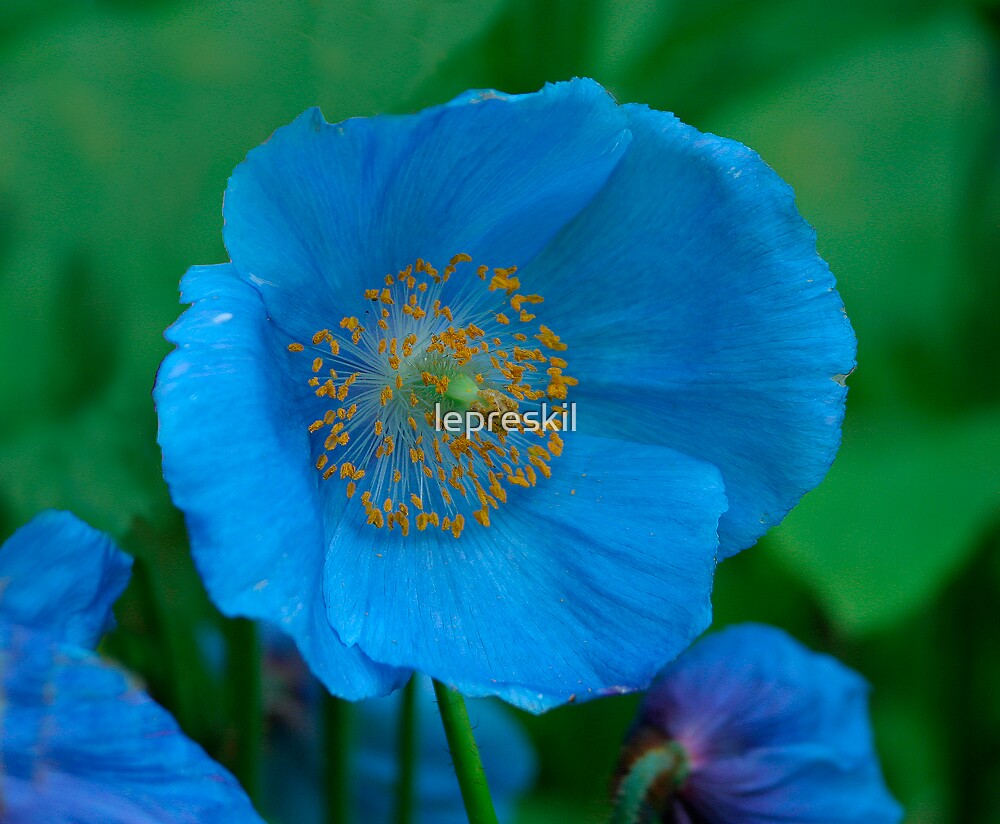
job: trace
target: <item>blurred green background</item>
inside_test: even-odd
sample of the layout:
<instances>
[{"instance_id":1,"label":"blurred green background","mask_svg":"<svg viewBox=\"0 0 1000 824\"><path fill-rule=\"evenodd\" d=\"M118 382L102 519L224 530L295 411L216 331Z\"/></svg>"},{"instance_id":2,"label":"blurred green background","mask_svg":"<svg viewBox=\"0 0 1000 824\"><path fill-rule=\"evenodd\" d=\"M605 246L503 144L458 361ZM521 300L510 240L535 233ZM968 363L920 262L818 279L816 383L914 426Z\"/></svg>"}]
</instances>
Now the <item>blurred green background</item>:
<instances>
[{"instance_id":1,"label":"blurred green background","mask_svg":"<svg viewBox=\"0 0 1000 824\"><path fill-rule=\"evenodd\" d=\"M153 692L209 750L232 765L239 736L224 686L198 652L214 626L228 638L243 632L211 609L186 554L182 525L160 478L150 391L156 366L167 350L161 331L178 316L177 281L190 264L224 261L220 208L228 174L247 152L309 105L319 104L328 119L414 110L475 86L530 92L546 81L589 74L625 100L670 110L698 128L745 141L790 182L834 272L858 335L860 368L852 377L843 449L827 481L761 544L721 566L715 595L718 623L764 619L845 660L872 680L874 724L888 782L914 822L989 822L1000 808L1000 257L1000 11L987 5L929 0L759 0L560 0L275 2L78 0L1 0L0 25L0 538L45 506L67 508L117 536L140 561L106 650L143 674ZM541 751L538 789L522 804L522 824L601 821L609 771L636 700L622 697L523 719Z\"/></svg>"}]
</instances>

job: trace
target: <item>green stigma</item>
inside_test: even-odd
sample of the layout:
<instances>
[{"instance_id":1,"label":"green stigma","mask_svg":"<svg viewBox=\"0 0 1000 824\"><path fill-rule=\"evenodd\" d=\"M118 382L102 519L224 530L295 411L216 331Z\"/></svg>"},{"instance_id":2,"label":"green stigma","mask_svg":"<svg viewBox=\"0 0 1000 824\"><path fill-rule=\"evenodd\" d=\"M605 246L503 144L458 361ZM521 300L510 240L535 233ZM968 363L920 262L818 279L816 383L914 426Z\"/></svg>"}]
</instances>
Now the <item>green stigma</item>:
<instances>
[{"instance_id":1,"label":"green stigma","mask_svg":"<svg viewBox=\"0 0 1000 824\"><path fill-rule=\"evenodd\" d=\"M450 378L446 392L444 394L446 398L456 403L461 410L467 410L478 397L479 387L474 379L463 373L461 373L451 378Z\"/></svg>"}]
</instances>

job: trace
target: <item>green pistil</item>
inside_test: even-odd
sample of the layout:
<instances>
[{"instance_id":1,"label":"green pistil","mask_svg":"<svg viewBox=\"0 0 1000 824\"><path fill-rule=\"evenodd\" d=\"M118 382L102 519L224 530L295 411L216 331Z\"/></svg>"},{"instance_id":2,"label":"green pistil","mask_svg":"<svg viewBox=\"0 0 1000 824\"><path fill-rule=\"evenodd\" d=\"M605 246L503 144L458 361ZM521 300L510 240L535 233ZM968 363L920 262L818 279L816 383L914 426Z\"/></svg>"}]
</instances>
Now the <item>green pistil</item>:
<instances>
[{"instance_id":1,"label":"green pistil","mask_svg":"<svg viewBox=\"0 0 1000 824\"><path fill-rule=\"evenodd\" d=\"M473 401L477 399L479 388L474 379L463 373L457 375L449 380L448 388L444 396L455 403L459 409L468 410Z\"/></svg>"},{"instance_id":2,"label":"green pistil","mask_svg":"<svg viewBox=\"0 0 1000 824\"><path fill-rule=\"evenodd\" d=\"M681 746L672 740L643 751L630 765L619 783L615 799L615 807L608 824L644 824L658 820L669 804L676 790L681 787L689 775L690 769L686 754Z\"/></svg>"},{"instance_id":3,"label":"green pistil","mask_svg":"<svg viewBox=\"0 0 1000 824\"><path fill-rule=\"evenodd\" d=\"M437 403L443 413L454 411L462 413L469 411L471 404L476 401L480 386L476 383L469 365L460 365L454 358L434 353L423 353L404 361L400 368L406 393L413 391L421 401L423 409L432 410ZM424 384L422 376L423 372L448 379L448 389L444 394L440 393L435 386Z\"/></svg>"}]
</instances>

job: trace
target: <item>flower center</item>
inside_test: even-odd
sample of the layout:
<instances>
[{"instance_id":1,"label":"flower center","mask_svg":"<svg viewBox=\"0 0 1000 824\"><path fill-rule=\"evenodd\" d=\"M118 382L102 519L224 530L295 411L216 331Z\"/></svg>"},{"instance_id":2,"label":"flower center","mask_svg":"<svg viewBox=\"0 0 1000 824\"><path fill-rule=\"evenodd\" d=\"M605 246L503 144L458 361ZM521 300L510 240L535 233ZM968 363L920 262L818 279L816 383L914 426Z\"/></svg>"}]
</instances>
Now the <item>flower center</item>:
<instances>
[{"instance_id":1,"label":"flower center","mask_svg":"<svg viewBox=\"0 0 1000 824\"><path fill-rule=\"evenodd\" d=\"M568 414L567 393L578 381L566 373L565 345L549 327L534 323L542 296L521 293L515 268L472 267L470 255L455 255L441 273L422 258L400 272L384 276L384 286L365 290L362 297L369 307L359 316L344 316L335 328L317 330L309 344L291 343L287 349L312 355L310 386L326 408L308 427L316 454L315 465L323 480L341 482L347 498L360 500L369 524L410 535L412 525L420 532L430 527L461 536L468 518L488 528L491 512L507 502L510 487L530 488L551 475L550 460L561 455Z\"/></svg>"}]
</instances>

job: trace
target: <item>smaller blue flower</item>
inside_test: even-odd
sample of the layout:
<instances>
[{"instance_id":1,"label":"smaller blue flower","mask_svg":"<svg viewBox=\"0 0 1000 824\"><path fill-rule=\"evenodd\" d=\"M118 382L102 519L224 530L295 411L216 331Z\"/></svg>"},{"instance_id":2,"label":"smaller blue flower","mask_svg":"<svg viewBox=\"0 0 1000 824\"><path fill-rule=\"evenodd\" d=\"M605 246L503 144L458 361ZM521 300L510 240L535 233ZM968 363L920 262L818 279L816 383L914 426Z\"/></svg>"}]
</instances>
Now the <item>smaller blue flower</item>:
<instances>
[{"instance_id":1,"label":"smaller blue flower","mask_svg":"<svg viewBox=\"0 0 1000 824\"><path fill-rule=\"evenodd\" d=\"M653 808L664 822L720 824L779 822L815 822L825 824L893 824L902 818L902 811L885 786L872 739L868 713L868 684L856 673L828 655L813 653L777 628L745 623L706 637L669 666L648 693L625 746L619 768L619 801L644 764L649 774L642 803ZM658 774L648 768L658 761L663 766Z\"/></svg>"},{"instance_id":2,"label":"smaller blue flower","mask_svg":"<svg viewBox=\"0 0 1000 824\"><path fill-rule=\"evenodd\" d=\"M117 550L109 538L66 512L44 512L16 532L0 549L0 818L6 824L81 824L263 824L234 778L182 734L173 718L133 684L125 673L100 659L91 649L111 622L111 607L128 582L132 559Z\"/></svg>"}]
</instances>

